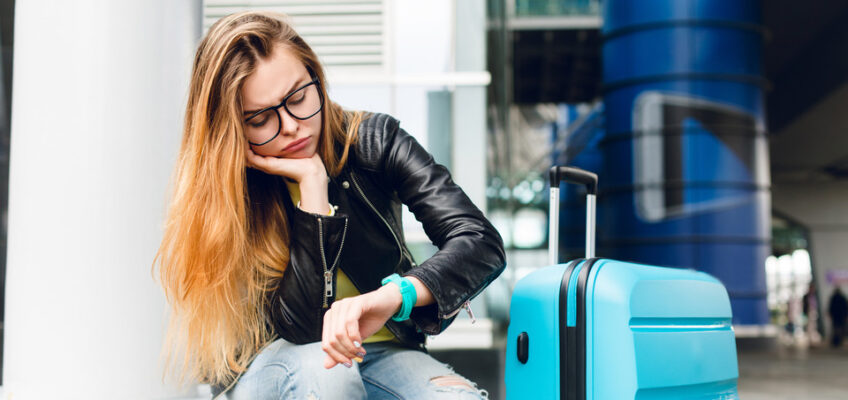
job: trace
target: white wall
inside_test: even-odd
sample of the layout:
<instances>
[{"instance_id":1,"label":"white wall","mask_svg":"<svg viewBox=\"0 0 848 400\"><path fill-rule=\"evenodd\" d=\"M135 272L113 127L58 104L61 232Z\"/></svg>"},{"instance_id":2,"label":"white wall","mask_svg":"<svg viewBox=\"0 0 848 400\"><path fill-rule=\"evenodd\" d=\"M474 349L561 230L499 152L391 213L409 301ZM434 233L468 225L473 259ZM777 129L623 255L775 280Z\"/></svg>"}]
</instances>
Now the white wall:
<instances>
[{"instance_id":1,"label":"white wall","mask_svg":"<svg viewBox=\"0 0 848 400\"><path fill-rule=\"evenodd\" d=\"M192 58L200 32L200 0L78 1L18 0L16 4L11 140L9 220L3 382L4 399L142 399L175 397L179 392L163 384L159 358L166 308L164 297L151 275L151 265L161 237L168 182L179 144L181 123Z\"/></svg>"},{"instance_id":2,"label":"white wall","mask_svg":"<svg viewBox=\"0 0 848 400\"><path fill-rule=\"evenodd\" d=\"M390 36L388 68L388 77L376 77L375 82L352 83L344 76L334 82L334 71L329 71L331 97L345 107L392 114L401 121L403 127L426 147L427 128L426 91L444 87L441 85L403 84L392 83L392 77L409 78L447 73L452 70L451 54L453 0L433 0L424 2L388 0L388 34Z\"/></svg>"},{"instance_id":3,"label":"white wall","mask_svg":"<svg viewBox=\"0 0 848 400\"><path fill-rule=\"evenodd\" d=\"M389 113L399 119L403 128L417 139L423 146L428 147L428 109L427 96L430 91L450 90L453 94L452 126L453 144L452 171L454 179L466 192L480 209L485 210L486 146L486 86L491 78L486 70L485 48L486 16L485 2L481 0L433 0L425 2L390 0L388 9L390 46L387 76L362 77L334 73L333 69L328 70L331 97L347 108Z\"/></svg>"}]
</instances>

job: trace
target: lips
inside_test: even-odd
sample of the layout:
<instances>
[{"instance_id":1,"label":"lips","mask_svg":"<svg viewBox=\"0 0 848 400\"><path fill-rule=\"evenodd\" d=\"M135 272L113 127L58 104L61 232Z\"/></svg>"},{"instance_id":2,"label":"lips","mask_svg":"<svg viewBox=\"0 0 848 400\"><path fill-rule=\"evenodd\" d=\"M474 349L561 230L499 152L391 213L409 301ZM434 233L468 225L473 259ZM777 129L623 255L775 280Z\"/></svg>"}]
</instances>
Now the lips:
<instances>
[{"instance_id":1,"label":"lips","mask_svg":"<svg viewBox=\"0 0 848 400\"><path fill-rule=\"evenodd\" d=\"M302 139L299 139L291 143L283 149L282 150L283 152L287 152L299 150L307 145L310 138L309 136L306 137Z\"/></svg>"}]
</instances>

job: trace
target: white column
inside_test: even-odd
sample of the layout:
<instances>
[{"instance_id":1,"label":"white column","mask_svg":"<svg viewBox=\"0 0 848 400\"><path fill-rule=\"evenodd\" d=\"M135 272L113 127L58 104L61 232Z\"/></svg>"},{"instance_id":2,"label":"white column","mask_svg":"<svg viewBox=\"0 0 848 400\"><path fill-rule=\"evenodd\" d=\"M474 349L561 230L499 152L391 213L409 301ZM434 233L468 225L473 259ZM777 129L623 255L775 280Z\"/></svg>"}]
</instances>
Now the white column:
<instances>
[{"instance_id":1,"label":"white column","mask_svg":"<svg viewBox=\"0 0 848 400\"><path fill-rule=\"evenodd\" d=\"M16 6L9 214L3 389L5 399L96 399L167 398L181 395L163 383L159 357L165 322L166 303L151 274L152 261L161 237L167 185L177 153L192 58L200 34L201 0L77 1L18 0Z\"/></svg>"}]
</instances>

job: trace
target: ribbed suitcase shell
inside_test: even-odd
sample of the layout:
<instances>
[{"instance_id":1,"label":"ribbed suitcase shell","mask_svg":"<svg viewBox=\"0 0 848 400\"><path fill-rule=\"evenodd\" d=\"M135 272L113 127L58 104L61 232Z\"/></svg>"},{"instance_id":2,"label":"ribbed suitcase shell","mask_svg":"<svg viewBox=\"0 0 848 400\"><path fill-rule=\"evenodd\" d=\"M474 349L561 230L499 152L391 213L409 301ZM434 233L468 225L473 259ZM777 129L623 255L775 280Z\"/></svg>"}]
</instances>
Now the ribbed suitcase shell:
<instances>
[{"instance_id":1,"label":"ribbed suitcase shell","mask_svg":"<svg viewBox=\"0 0 848 400\"><path fill-rule=\"evenodd\" d=\"M692 270L657 267L605 259L593 259L589 261L580 260L541 268L527 275L516 284L512 297L507 338L505 382L508 400L523 399L613 400L636 399L738 399L737 386L738 372L734 331L731 325L731 307L726 289L718 280L705 273ZM519 336L526 333L526 362L519 361Z\"/></svg>"}]
</instances>

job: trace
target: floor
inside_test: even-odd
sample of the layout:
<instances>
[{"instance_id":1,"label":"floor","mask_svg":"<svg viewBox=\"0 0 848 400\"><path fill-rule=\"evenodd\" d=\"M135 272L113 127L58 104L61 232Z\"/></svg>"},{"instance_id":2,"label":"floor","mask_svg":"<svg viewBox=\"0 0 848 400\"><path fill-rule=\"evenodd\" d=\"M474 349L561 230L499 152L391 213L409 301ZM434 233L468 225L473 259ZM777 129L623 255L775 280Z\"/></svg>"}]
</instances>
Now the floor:
<instances>
[{"instance_id":1,"label":"floor","mask_svg":"<svg viewBox=\"0 0 848 400\"><path fill-rule=\"evenodd\" d=\"M782 346L768 351L761 350L741 351L738 355L740 377L738 385L741 400L844 400L848 399L848 347L834 349L823 346L810 348ZM476 382L490 393L490 400L504 399L503 368L504 355L501 350L441 350L431 352L435 357L454 366L457 372Z\"/></svg>"},{"instance_id":2,"label":"floor","mask_svg":"<svg viewBox=\"0 0 848 400\"><path fill-rule=\"evenodd\" d=\"M810 348L781 347L771 351L742 352L738 355L740 376L738 388L741 400L780 400L787 399L798 400L802 399L819 400L848 400L848 346L837 349L822 346Z\"/></svg>"}]
</instances>

